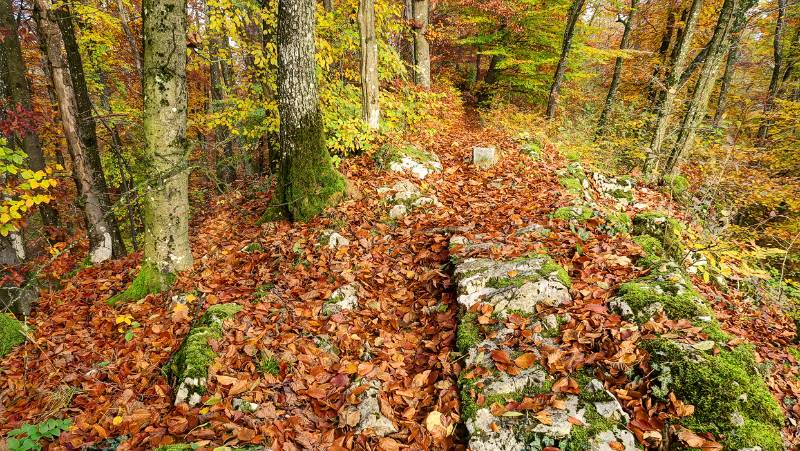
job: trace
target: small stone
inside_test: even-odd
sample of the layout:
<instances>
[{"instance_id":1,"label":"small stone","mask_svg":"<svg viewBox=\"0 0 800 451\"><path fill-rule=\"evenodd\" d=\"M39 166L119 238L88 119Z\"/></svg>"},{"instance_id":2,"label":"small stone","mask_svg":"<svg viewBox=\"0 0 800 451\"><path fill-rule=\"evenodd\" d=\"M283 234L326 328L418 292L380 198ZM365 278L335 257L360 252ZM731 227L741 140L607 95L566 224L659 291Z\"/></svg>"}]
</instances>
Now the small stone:
<instances>
[{"instance_id":1,"label":"small stone","mask_svg":"<svg viewBox=\"0 0 800 451\"><path fill-rule=\"evenodd\" d=\"M495 146L484 147L474 146L473 149L473 157L472 161L475 165L481 169L487 169L495 165L497 161L497 154Z\"/></svg>"},{"instance_id":2,"label":"small stone","mask_svg":"<svg viewBox=\"0 0 800 451\"><path fill-rule=\"evenodd\" d=\"M399 219L407 215L407 208L405 205L399 204L401 205L397 205L393 206L389 213L390 218L393 219Z\"/></svg>"},{"instance_id":3,"label":"small stone","mask_svg":"<svg viewBox=\"0 0 800 451\"><path fill-rule=\"evenodd\" d=\"M554 330L559 328L558 320L555 314L549 314L542 319L542 324L545 330Z\"/></svg>"},{"instance_id":4,"label":"small stone","mask_svg":"<svg viewBox=\"0 0 800 451\"><path fill-rule=\"evenodd\" d=\"M349 246L350 241L343 236L336 232L334 232L329 235L328 239L328 243L327 247L330 249L336 249L336 248Z\"/></svg>"},{"instance_id":5,"label":"small stone","mask_svg":"<svg viewBox=\"0 0 800 451\"><path fill-rule=\"evenodd\" d=\"M397 429L391 421L381 413L379 402L379 397L381 386L380 382L376 381L370 381L368 389L362 393L360 402L357 408L359 415L359 421L355 427L356 433L361 433L366 430L371 430L374 435L378 437L384 437L387 435L396 433ZM359 386L358 384L351 386L351 390Z\"/></svg>"},{"instance_id":6,"label":"small stone","mask_svg":"<svg viewBox=\"0 0 800 451\"><path fill-rule=\"evenodd\" d=\"M246 413L250 413L254 412L259 409L259 404L251 402L238 398L234 398L232 401L232 407L236 410Z\"/></svg>"},{"instance_id":7,"label":"small stone","mask_svg":"<svg viewBox=\"0 0 800 451\"><path fill-rule=\"evenodd\" d=\"M438 202L435 198L431 197L418 197L412 204L412 206L417 207L429 205L436 205L439 203Z\"/></svg>"},{"instance_id":8,"label":"small stone","mask_svg":"<svg viewBox=\"0 0 800 451\"><path fill-rule=\"evenodd\" d=\"M358 293L360 286L358 283L355 282L342 286L334 291L327 302L322 306L322 314L325 316L329 316L342 311L355 309L358 305Z\"/></svg>"}]
</instances>

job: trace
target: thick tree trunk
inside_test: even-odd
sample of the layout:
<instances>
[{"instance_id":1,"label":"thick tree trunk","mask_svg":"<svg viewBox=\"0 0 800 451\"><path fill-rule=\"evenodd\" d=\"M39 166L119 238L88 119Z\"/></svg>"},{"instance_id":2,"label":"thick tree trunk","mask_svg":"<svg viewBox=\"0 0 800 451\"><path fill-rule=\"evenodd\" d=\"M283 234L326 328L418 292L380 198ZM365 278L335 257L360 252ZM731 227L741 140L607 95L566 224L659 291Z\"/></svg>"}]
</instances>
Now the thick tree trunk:
<instances>
[{"instance_id":1,"label":"thick tree trunk","mask_svg":"<svg viewBox=\"0 0 800 451\"><path fill-rule=\"evenodd\" d=\"M142 77L142 55L136 40L130 26L130 17L123 0L116 0L117 8L120 19L121 27L124 33L133 58L135 68L140 78Z\"/></svg>"},{"instance_id":2,"label":"thick tree trunk","mask_svg":"<svg viewBox=\"0 0 800 451\"><path fill-rule=\"evenodd\" d=\"M380 120L379 97L378 58L378 48L375 27L375 17L374 0L360 0L358 14L360 37L361 59L362 116L364 120L371 129L378 129Z\"/></svg>"},{"instance_id":3,"label":"thick tree trunk","mask_svg":"<svg viewBox=\"0 0 800 451\"><path fill-rule=\"evenodd\" d=\"M724 72L720 84L720 88L717 100L716 110L712 122L712 127L718 127L724 116L727 106L727 97L733 78L735 72L739 49L739 44L741 37L741 33L737 33L732 37Z\"/></svg>"},{"instance_id":4,"label":"thick tree trunk","mask_svg":"<svg viewBox=\"0 0 800 451\"><path fill-rule=\"evenodd\" d=\"M143 4L144 64L144 133L146 144L145 152L152 170L146 187L145 202L144 265L153 265L167 282L165 275L189 269L193 263L188 234L189 209L188 198L188 143L186 139L187 114L186 63L186 0L145 0Z\"/></svg>"},{"instance_id":5,"label":"thick tree trunk","mask_svg":"<svg viewBox=\"0 0 800 451\"><path fill-rule=\"evenodd\" d=\"M702 122L706 115L708 102L718 76L719 69L730 45L730 34L739 32L745 21L745 14L755 0L725 0L720 10L719 17L712 37L707 47L707 56L695 84L694 89L681 125L676 142L661 173L661 178L673 172L681 156L687 153L692 147L697 128Z\"/></svg>"},{"instance_id":6,"label":"thick tree trunk","mask_svg":"<svg viewBox=\"0 0 800 451\"><path fill-rule=\"evenodd\" d=\"M4 34L4 39L0 43L0 56L3 60L0 71L0 77L6 88L0 98L7 98L11 100L10 107L18 106L30 112L32 108L30 86L26 77L27 69L23 57L11 0L0 0L0 34ZM43 170L45 166L45 159L41 147L38 134L32 129L27 129L16 137L27 155L30 168L35 171ZM45 225L58 225L59 220L57 211L51 205L43 204L38 207Z\"/></svg>"},{"instance_id":7,"label":"thick tree trunk","mask_svg":"<svg viewBox=\"0 0 800 451\"><path fill-rule=\"evenodd\" d=\"M280 167L273 207L292 220L306 220L320 213L323 209L341 198L345 189L345 180L334 168L325 144L324 133L317 86L315 62L314 25L315 6L313 0L278 0L278 93L280 120Z\"/></svg>"},{"instance_id":8,"label":"thick tree trunk","mask_svg":"<svg viewBox=\"0 0 800 451\"><path fill-rule=\"evenodd\" d=\"M785 25L785 16L787 5L787 0L778 0L778 6L777 17L773 42L773 68L766 98L763 109L764 116L761 121L757 136L761 141L767 137L768 129L770 124L769 115L774 105L774 102L778 92L781 75L783 54L782 47L783 30Z\"/></svg>"},{"instance_id":9,"label":"thick tree trunk","mask_svg":"<svg viewBox=\"0 0 800 451\"><path fill-rule=\"evenodd\" d=\"M576 26L582 13L585 0L574 0L570 8L568 15L562 43L561 54L556 69L550 91L548 101L546 112L546 116L549 120L555 117L561 86L567 66L569 53L571 49Z\"/></svg>"},{"instance_id":10,"label":"thick tree trunk","mask_svg":"<svg viewBox=\"0 0 800 451\"><path fill-rule=\"evenodd\" d=\"M66 3L52 11L58 23L63 41L66 54L66 59L77 106L79 133L83 145L83 149L92 172L94 183L98 190L97 195L113 240L112 253L113 257L120 257L126 254L125 246L121 236L117 220L111 208L105 176L102 166L96 133L96 124L85 78L82 60L76 38L71 12Z\"/></svg>"},{"instance_id":11,"label":"thick tree trunk","mask_svg":"<svg viewBox=\"0 0 800 451\"><path fill-rule=\"evenodd\" d=\"M683 29L675 45L671 61L671 68L665 82L665 90L662 99L659 104L655 129L646 157L643 168L644 175L648 177L655 171L655 166L662 151L670 118L678 92L680 86L679 82L694 33L703 0L693 0L690 8L687 14Z\"/></svg>"},{"instance_id":12,"label":"thick tree trunk","mask_svg":"<svg viewBox=\"0 0 800 451\"><path fill-rule=\"evenodd\" d=\"M623 60L623 56L618 56L615 61L615 65L611 83L609 89L598 123L597 136L602 135L605 131L609 115L611 111L621 79ZM624 52L627 49L633 22L635 16L638 0L630 0L630 9L627 18L623 19L618 19L623 23L624 29L621 39L619 49Z\"/></svg>"},{"instance_id":13,"label":"thick tree trunk","mask_svg":"<svg viewBox=\"0 0 800 451\"><path fill-rule=\"evenodd\" d=\"M429 0L412 0L413 23L414 71L414 79L416 84L428 89L431 87L431 69L429 44L425 35L427 31L429 16Z\"/></svg>"},{"instance_id":14,"label":"thick tree trunk","mask_svg":"<svg viewBox=\"0 0 800 451\"><path fill-rule=\"evenodd\" d=\"M115 250L114 230L110 224L104 206L102 188L98 186L94 168L85 145L86 140L82 137L78 105L69 70L66 56L61 46L63 40L53 14L49 0L36 0L37 16L39 20L38 31L44 39L55 92L58 99L58 104L67 145L72 161L73 171L87 224L90 246L90 257L93 262L98 263L113 257Z\"/></svg>"}]
</instances>

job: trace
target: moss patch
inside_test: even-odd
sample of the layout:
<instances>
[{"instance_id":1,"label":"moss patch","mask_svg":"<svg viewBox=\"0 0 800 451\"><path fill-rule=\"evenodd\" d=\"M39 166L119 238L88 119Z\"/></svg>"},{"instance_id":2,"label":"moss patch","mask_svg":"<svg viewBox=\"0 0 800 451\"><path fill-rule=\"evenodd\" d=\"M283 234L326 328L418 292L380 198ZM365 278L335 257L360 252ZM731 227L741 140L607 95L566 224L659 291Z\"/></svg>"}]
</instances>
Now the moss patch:
<instances>
[{"instance_id":1,"label":"moss patch","mask_svg":"<svg viewBox=\"0 0 800 451\"><path fill-rule=\"evenodd\" d=\"M678 261L683 258L684 251L681 241L681 236L685 226L678 221L661 213L653 212L645 212L635 216L633 220L633 235L647 235L653 237L661 243L661 247L664 251L664 255Z\"/></svg>"},{"instance_id":2,"label":"moss patch","mask_svg":"<svg viewBox=\"0 0 800 451\"><path fill-rule=\"evenodd\" d=\"M114 305L120 302L136 301L142 299L150 294L160 293L168 289L174 284L176 277L174 273L162 273L155 264L148 262L144 262L141 266L140 272L134 280L129 288L122 292L110 298L107 302L110 305Z\"/></svg>"},{"instance_id":3,"label":"moss patch","mask_svg":"<svg viewBox=\"0 0 800 451\"><path fill-rule=\"evenodd\" d=\"M373 157L376 164L380 169L387 169L392 162L399 162L406 157L418 162L422 163L438 161L436 156L413 145L409 144L397 146L398 145L385 144L375 153Z\"/></svg>"},{"instance_id":4,"label":"moss patch","mask_svg":"<svg viewBox=\"0 0 800 451\"><path fill-rule=\"evenodd\" d=\"M698 293L691 288L672 281L645 278L623 284L618 291L618 297L631 307L638 322L643 323L650 319L652 313L651 309L659 303L668 317L674 320L681 319L691 319L701 316L710 316L711 312Z\"/></svg>"},{"instance_id":5,"label":"moss patch","mask_svg":"<svg viewBox=\"0 0 800 451\"><path fill-rule=\"evenodd\" d=\"M609 234L613 235L623 233L629 233L632 228L632 221L626 213L622 212L612 212L606 216L606 221L604 228Z\"/></svg>"},{"instance_id":6,"label":"moss patch","mask_svg":"<svg viewBox=\"0 0 800 451\"><path fill-rule=\"evenodd\" d=\"M560 219L566 221L576 221L581 222L589 220L593 215L594 213L592 209L586 206L571 206L567 207L562 207L557 209L552 215L554 219Z\"/></svg>"},{"instance_id":7,"label":"moss patch","mask_svg":"<svg viewBox=\"0 0 800 451\"><path fill-rule=\"evenodd\" d=\"M0 313L0 358L8 353L15 347L21 344L25 341L25 336L23 335L24 325L13 317L12 315L4 313Z\"/></svg>"},{"instance_id":8,"label":"moss patch","mask_svg":"<svg viewBox=\"0 0 800 451\"><path fill-rule=\"evenodd\" d=\"M665 339L655 339L641 342L641 347L650 353L651 366L656 373L669 376L661 379L666 386L664 392L673 391L680 400L695 406L695 414L680 421L684 426L698 433L710 432L724 443L727 449L738 449L744 446L760 446L766 450L782 450L780 430L784 420L781 409L773 398L758 371L751 346L742 345L730 350L723 349L716 355L707 354Z\"/></svg>"},{"instance_id":9,"label":"moss patch","mask_svg":"<svg viewBox=\"0 0 800 451\"><path fill-rule=\"evenodd\" d=\"M575 194L579 194L582 190L582 183L580 179L571 177L559 177L559 183L566 189L571 193Z\"/></svg>"},{"instance_id":10,"label":"moss patch","mask_svg":"<svg viewBox=\"0 0 800 451\"><path fill-rule=\"evenodd\" d=\"M688 199L689 183L687 178L681 175L668 176L663 177L663 190L671 195L676 199L682 201Z\"/></svg>"},{"instance_id":11,"label":"moss patch","mask_svg":"<svg viewBox=\"0 0 800 451\"><path fill-rule=\"evenodd\" d=\"M479 324L477 322L477 313L466 313L462 318L457 330L456 339L456 347L460 352L465 353L471 348L479 343L482 339L482 335Z\"/></svg>"}]
</instances>

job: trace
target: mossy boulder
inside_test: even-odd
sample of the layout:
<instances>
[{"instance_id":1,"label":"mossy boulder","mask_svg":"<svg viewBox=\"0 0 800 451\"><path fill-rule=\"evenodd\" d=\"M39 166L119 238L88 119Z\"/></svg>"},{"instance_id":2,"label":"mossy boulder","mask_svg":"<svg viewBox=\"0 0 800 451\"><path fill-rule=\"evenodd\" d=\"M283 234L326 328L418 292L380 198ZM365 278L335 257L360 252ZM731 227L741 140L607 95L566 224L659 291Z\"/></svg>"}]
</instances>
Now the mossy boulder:
<instances>
[{"instance_id":1,"label":"mossy boulder","mask_svg":"<svg viewBox=\"0 0 800 451\"><path fill-rule=\"evenodd\" d=\"M575 205L573 206L561 207L553 212L552 217L555 219L559 219L570 222L584 222L592 218L595 213L593 209L586 205Z\"/></svg>"},{"instance_id":2,"label":"mossy boulder","mask_svg":"<svg viewBox=\"0 0 800 451\"><path fill-rule=\"evenodd\" d=\"M662 183L662 190L667 193L671 194L673 198L681 202L685 202L689 200L689 183L687 177L680 175L668 175L663 178Z\"/></svg>"},{"instance_id":3,"label":"mossy boulder","mask_svg":"<svg viewBox=\"0 0 800 451\"><path fill-rule=\"evenodd\" d=\"M635 183L632 177L626 176L611 177L597 172L592 174L595 186L602 196L626 203L634 201L634 193Z\"/></svg>"},{"instance_id":4,"label":"mossy boulder","mask_svg":"<svg viewBox=\"0 0 800 451\"><path fill-rule=\"evenodd\" d=\"M578 162L571 162L566 168L562 169L557 172L559 183L571 193L579 196L583 191L589 187L588 180L582 165Z\"/></svg>"},{"instance_id":5,"label":"mossy boulder","mask_svg":"<svg viewBox=\"0 0 800 451\"><path fill-rule=\"evenodd\" d=\"M204 314L190 330L179 349L168 362L164 370L167 375L177 387L175 405L185 402L194 405L198 404L206 388L208 376L208 369L217 356L208 342L212 339L217 340L221 338L223 333L223 322L232 317L241 310L241 305L232 303L214 305L208 308Z\"/></svg>"},{"instance_id":6,"label":"mossy boulder","mask_svg":"<svg viewBox=\"0 0 800 451\"><path fill-rule=\"evenodd\" d=\"M24 330L24 325L10 314L4 313L0 313L0 357L4 356L9 353L12 349L21 344L25 341Z\"/></svg>"},{"instance_id":7,"label":"mossy boulder","mask_svg":"<svg viewBox=\"0 0 800 451\"><path fill-rule=\"evenodd\" d=\"M611 235L629 233L632 229L632 219L624 212L612 212L604 216L606 221L602 228L605 232Z\"/></svg>"},{"instance_id":8,"label":"mossy boulder","mask_svg":"<svg viewBox=\"0 0 800 451\"><path fill-rule=\"evenodd\" d=\"M662 213L654 212L644 212L635 216L633 220L633 234L639 236L647 235L659 241L663 250L663 255L674 260L679 262L684 258L685 251L680 239L685 228L685 226L677 220Z\"/></svg>"},{"instance_id":9,"label":"mossy boulder","mask_svg":"<svg viewBox=\"0 0 800 451\"><path fill-rule=\"evenodd\" d=\"M661 338L641 342L641 347L650 354L649 366L653 372L651 379L656 387L652 392L665 399L671 391L683 402L694 406L694 414L680 419L680 424L696 433L710 433L728 449L736 449L760 447L763 451L784 450L780 433L784 420L783 414L778 404L771 395L756 363L752 346L741 345L731 349L720 349L716 355L708 351L702 351L693 346Z\"/></svg>"},{"instance_id":10,"label":"mossy boulder","mask_svg":"<svg viewBox=\"0 0 800 451\"><path fill-rule=\"evenodd\" d=\"M374 155L374 159L377 166L382 169L386 169L397 172L403 172L409 169L413 175L420 179L424 179L429 173L441 171L442 167L437 156L430 152L423 150L416 146L411 144L399 145L386 144L379 149Z\"/></svg>"},{"instance_id":11,"label":"mossy boulder","mask_svg":"<svg viewBox=\"0 0 800 451\"><path fill-rule=\"evenodd\" d=\"M156 294L164 291L168 289L174 284L176 277L175 273L161 272L155 264L145 261L141 266L139 274L137 276L126 290L110 298L107 302L111 306L121 302L136 301L144 298L150 294Z\"/></svg>"}]
</instances>

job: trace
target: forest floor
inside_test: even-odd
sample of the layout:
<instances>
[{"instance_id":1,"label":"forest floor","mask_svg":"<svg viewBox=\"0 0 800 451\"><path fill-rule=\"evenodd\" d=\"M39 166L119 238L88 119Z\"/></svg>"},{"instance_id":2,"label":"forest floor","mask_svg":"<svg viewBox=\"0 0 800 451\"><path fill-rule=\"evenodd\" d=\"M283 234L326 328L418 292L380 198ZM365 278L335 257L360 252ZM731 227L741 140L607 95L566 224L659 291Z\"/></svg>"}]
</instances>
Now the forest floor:
<instances>
[{"instance_id":1,"label":"forest floor","mask_svg":"<svg viewBox=\"0 0 800 451\"><path fill-rule=\"evenodd\" d=\"M443 205L415 209L397 221L388 218L390 206L377 192L411 175L379 170L367 155L344 161L340 169L361 193L308 223L256 223L269 201L262 186L241 186L223 195L195 199L191 233L195 267L181 276L171 292L111 308L104 301L127 286L135 275L141 254L63 275L76 259L68 253L47 267L44 274L61 280L61 289L43 290L29 322L33 339L0 360L0 432L55 416L72 418L74 425L50 449L74 448L125 435L120 449L150 449L173 442L193 442L203 446L273 444L272 449L451 449L465 446L456 424L460 421L457 379L462 364L454 352L457 307L450 274L448 243L453 232L469 237L476 234L501 244L491 256L499 259L545 250L566 268L573 279L571 321L562 329L559 349L564 375L588 361L604 369L620 393L627 389L623 404L636 420L665 414L667 407L650 399L625 374L645 357L618 316L608 313L605 303L619 284L638 276L634 263L642 250L626 235L609 236L594 219L586 225L590 236L581 238L566 222L549 218L555 209L569 204L570 197L558 182L556 171L567 164L550 145L536 162L516 150L518 144L500 130L481 127L474 119L457 116L444 118L433 137L411 139L439 156L444 170L430 175L420 184ZM697 279L696 285L714 305L717 316L731 335L754 342L760 359L774 363L768 383L777 399L800 397L797 360L785 350L794 338L794 324L776 307L751 305L734 292L726 294ZM199 407L173 406L174 393L161 370L188 331L194 314L208 305L234 301L244 307L213 347L220 354L211 369L207 394ZM382 380L381 411L397 425L399 432L383 438L355 434L351 428L338 426L338 415L348 403L345 391L356 377ZM320 308L336 288L355 280L363 286L358 308L324 317ZM472 147L491 144L504 151L500 162L484 171L469 163ZM639 189L636 201L681 216L680 209L656 191ZM549 236L533 242L513 232L533 222L553 230ZM325 229L335 230L350 241L350 245L333 249L319 243ZM247 414L231 407L234 397L258 403L258 410ZM796 434L800 407L787 411L787 438ZM278 362L276 375L258 370L265 355ZM191 292L189 310L170 301L173 295ZM433 411L443 430L425 423ZM260 250L242 252L250 244L259 242Z\"/></svg>"}]
</instances>

